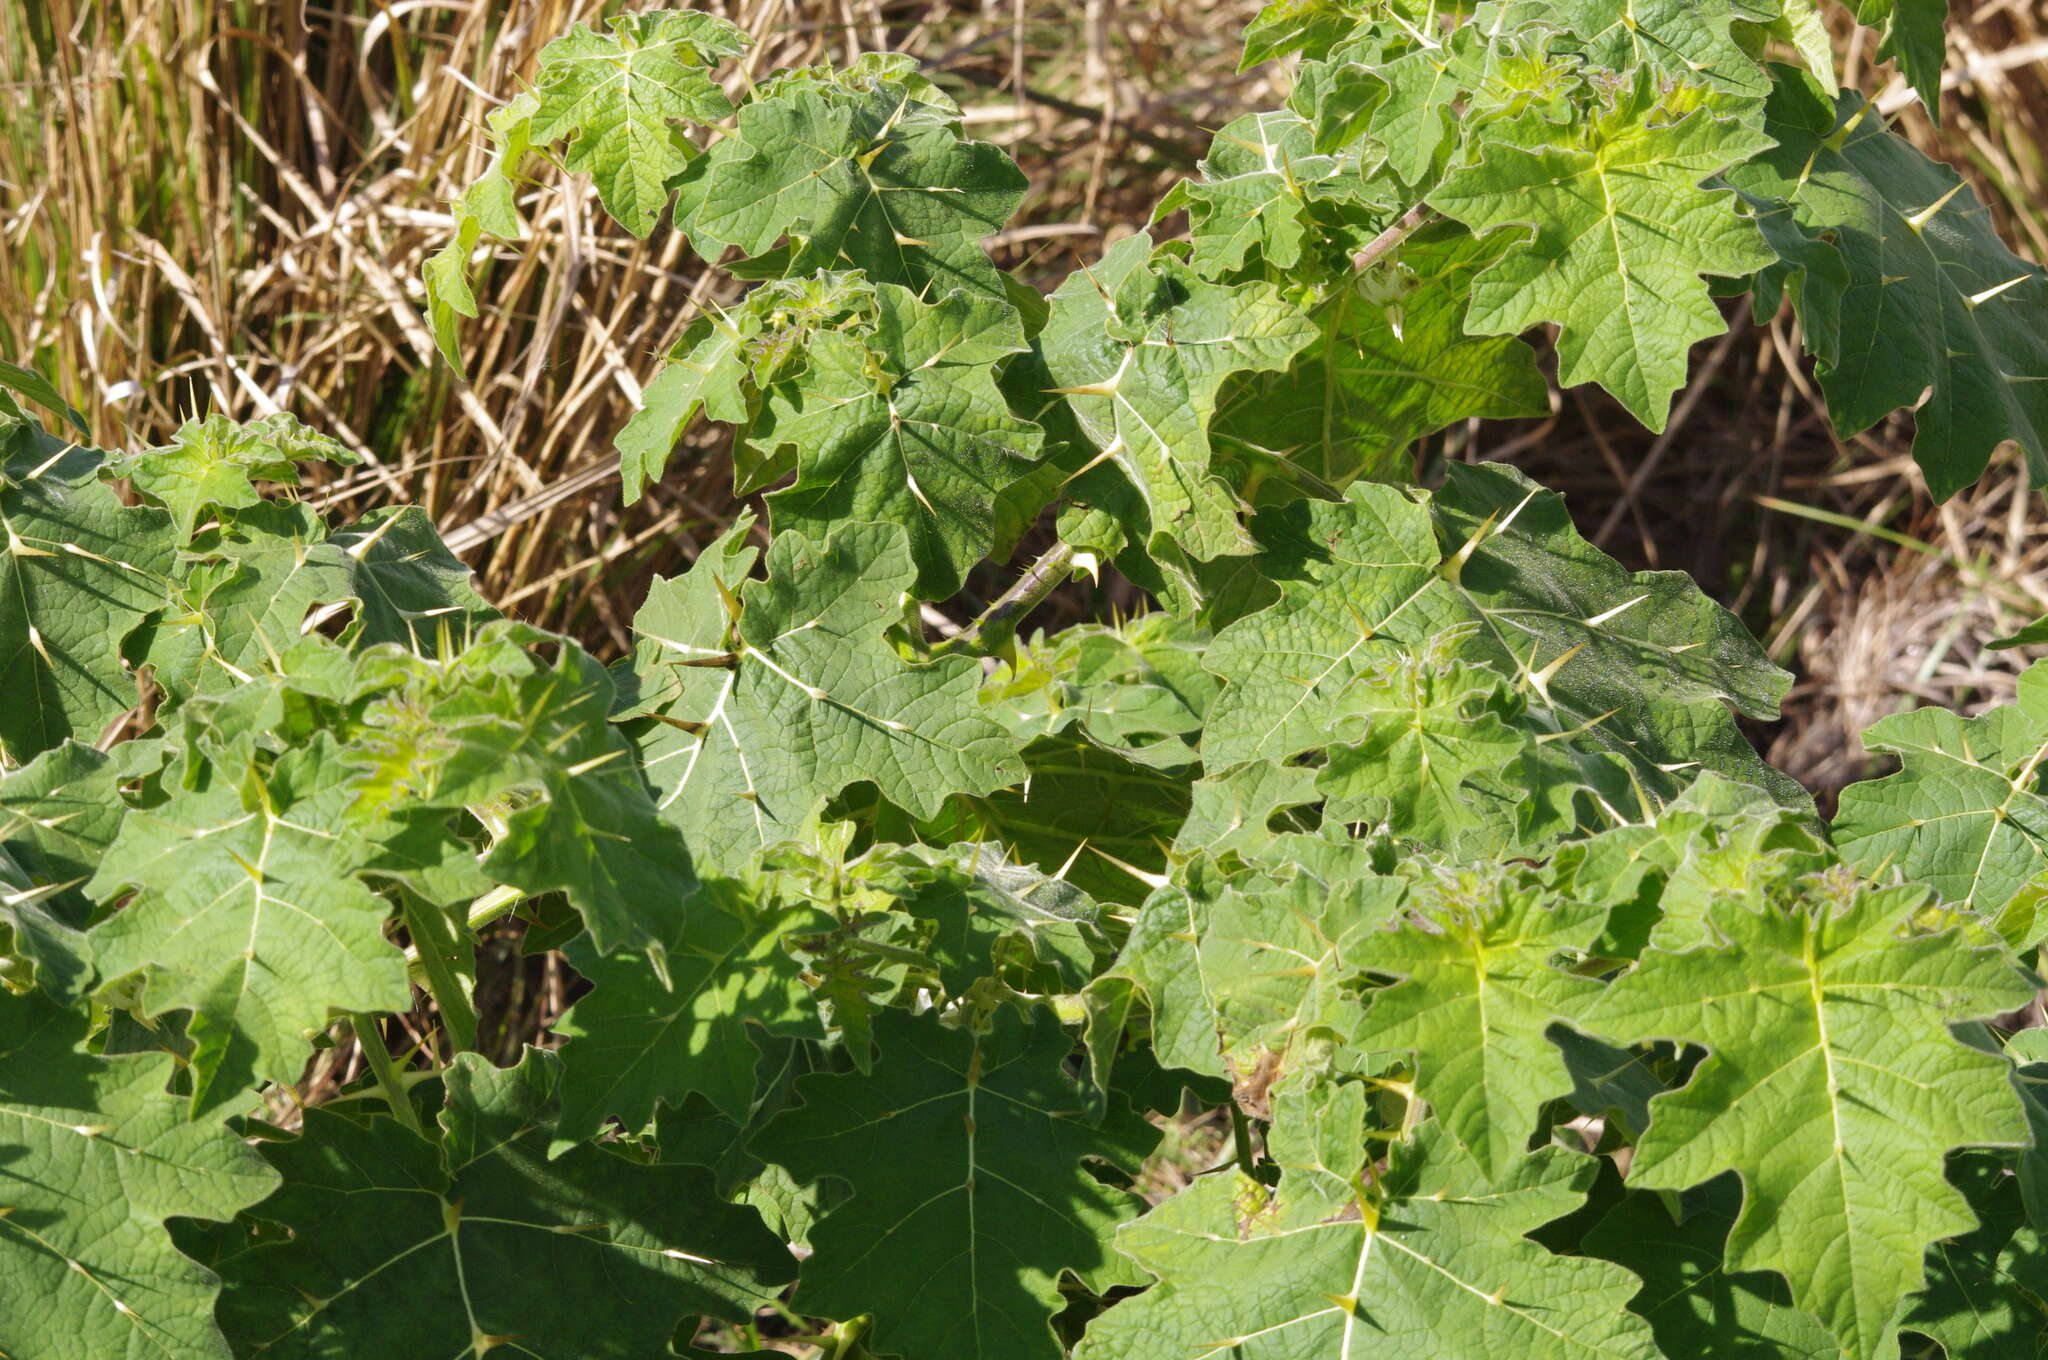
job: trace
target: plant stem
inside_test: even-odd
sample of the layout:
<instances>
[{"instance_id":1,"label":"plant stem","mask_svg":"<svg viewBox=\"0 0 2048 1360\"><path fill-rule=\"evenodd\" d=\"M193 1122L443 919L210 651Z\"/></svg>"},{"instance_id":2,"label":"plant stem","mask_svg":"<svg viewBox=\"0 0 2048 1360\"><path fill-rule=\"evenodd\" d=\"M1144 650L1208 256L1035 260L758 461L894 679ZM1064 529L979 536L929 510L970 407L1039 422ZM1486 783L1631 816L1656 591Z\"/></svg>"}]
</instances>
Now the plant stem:
<instances>
[{"instance_id":1,"label":"plant stem","mask_svg":"<svg viewBox=\"0 0 2048 1360\"><path fill-rule=\"evenodd\" d=\"M466 926L472 932L478 931L484 926L506 915L524 899L524 893L518 889L501 885L478 897L471 904L466 915Z\"/></svg>"},{"instance_id":2,"label":"plant stem","mask_svg":"<svg viewBox=\"0 0 2048 1360\"><path fill-rule=\"evenodd\" d=\"M1064 542L1056 543L1031 564L1020 578L957 636L934 649L938 654L969 648L985 648L984 639L993 634L999 644L1014 628L1015 621L1025 616L1064 582L1075 561L1075 550Z\"/></svg>"},{"instance_id":3,"label":"plant stem","mask_svg":"<svg viewBox=\"0 0 2048 1360\"><path fill-rule=\"evenodd\" d=\"M1435 217L1435 212L1423 203L1417 203L1392 225L1382 232L1355 254L1352 259L1353 271L1360 272L1367 270L1392 251L1410 235Z\"/></svg>"},{"instance_id":4,"label":"plant stem","mask_svg":"<svg viewBox=\"0 0 2048 1360\"><path fill-rule=\"evenodd\" d=\"M416 966L419 982L434 1000L444 1026L458 1051L474 1050L478 1019L462 969L465 942L458 938L446 915L436 906L405 893L401 905L402 916L413 945L408 962Z\"/></svg>"},{"instance_id":5,"label":"plant stem","mask_svg":"<svg viewBox=\"0 0 2048 1360\"><path fill-rule=\"evenodd\" d=\"M403 1082L399 1080L375 1017L364 1013L350 1013L349 1019L352 1031L392 1115L413 1132L424 1136L424 1132Z\"/></svg>"},{"instance_id":6,"label":"plant stem","mask_svg":"<svg viewBox=\"0 0 2048 1360\"><path fill-rule=\"evenodd\" d=\"M835 1344L832 1351L833 1360L849 1360L854 1354L856 1344L867 1328L868 1319L864 1315L839 1324L836 1333Z\"/></svg>"}]
</instances>

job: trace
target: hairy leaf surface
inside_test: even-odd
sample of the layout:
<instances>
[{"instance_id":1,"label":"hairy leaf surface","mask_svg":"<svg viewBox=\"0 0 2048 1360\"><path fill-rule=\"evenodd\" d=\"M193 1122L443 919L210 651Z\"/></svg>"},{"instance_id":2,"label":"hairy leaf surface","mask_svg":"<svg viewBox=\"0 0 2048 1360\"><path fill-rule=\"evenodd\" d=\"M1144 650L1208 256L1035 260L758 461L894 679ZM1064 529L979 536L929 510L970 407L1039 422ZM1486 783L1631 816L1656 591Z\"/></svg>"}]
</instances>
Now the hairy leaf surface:
<instances>
[{"instance_id":1,"label":"hairy leaf surface","mask_svg":"<svg viewBox=\"0 0 2048 1360\"><path fill-rule=\"evenodd\" d=\"M556 1125L557 1150L592 1136L609 1115L630 1131L649 1124L659 1103L678 1107L690 1092L702 1093L719 1111L742 1123L752 1110L759 1054L749 1031L822 1039L823 1031L796 962L783 945L787 935L828 924L808 908L753 903L729 884L714 882L683 911L673 912L664 951L666 980L639 954L629 949L603 955L583 941L570 944L565 955L594 988L554 1028L571 1040L563 1050L562 1111Z\"/></svg>"},{"instance_id":2,"label":"hairy leaf surface","mask_svg":"<svg viewBox=\"0 0 2048 1360\"><path fill-rule=\"evenodd\" d=\"M745 581L754 559L743 522L701 555L688 574L657 585L635 620L638 711L654 718L639 747L664 817L683 831L698 859L709 865L732 864L788 837L850 783L868 779L891 801L919 816L932 816L949 792L986 793L1021 776L1013 741L975 702L978 667L965 657L914 665L895 655L884 638L917 574L902 529L893 525L843 525L821 544L784 532L767 554L767 579Z\"/></svg>"},{"instance_id":3,"label":"hairy leaf surface","mask_svg":"<svg viewBox=\"0 0 2048 1360\"><path fill-rule=\"evenodd\" d=\"M382 934L389 905L354 876L369 858L369 846L347 823L351 772L324 742L282 757L273 771L218 769L204 789L183 791L160 807L130 812L87 889L103 901L135 888L133 903L93 929L90 940L101 972L109 981L143 970L148 1011L190 1009L194 1110L214 1108L260 1077L287 1083L298 1078L312 1036L327 1025L330 1010L367 1011L399 1009L408 1000L403 958Z\"/></svg>"},{"instance_id":4,"label":"hairy leaf surface","mask_svg":"<svg viewBox=\"0 0 2048 1360\"><path fill-rule=\"evenodd\" d=\"M1898 754L1903 767L1894 774L1844 789L1833 838L1847 861L1872 874L1892 869L1931 886L1947 900L1989 911L1998 909L2048 865L2048 801L2039 767L2048 756L2048 666L2035 665L2019 681L2017 702L1971 719L1932 707L1884 718L1864 732L1866 750Z\"/></svg>"},{"instance_id":5,"label":"hairy leaf surface","mask_svg":"<svg viewBox=\"0 0 2048 1360\"><path fill-rule=\"evenodd\" d=\"M679 224L702 255L715 259L725 244L757 257L788 236L788 260L778 273L841 268L863 269L872 280L941 293L956 287L999 298L1002 286L979 241L1002 228L1023 196L1025 179L1001 149L959 137L953 114L909 96L896 81L874 80L863 88L819 81L791 81L742 107L736 131L718 143L699 164L678 205Z\"/></svg>"},{"instance_id":6,"label":"hairy leaf surface","mask_svg":"<svg viewBox=\"0 0 2048 1360\"><path fill-rule=\"evenodd\" d=\"M1433 1125L1394 1153L1394 1164L1374 1194L1349 1205L1333 1205L1322 1192L1295 1197L1294 1171L1284 1172L1277 1194L1227 1173L1203 1178L1118 1234L1117 1245L1160 1279L1149 1292L1119 1304L1091 1326L1078 1355L1083 1360L1146 1360L1163 1355L1231 1354L1247 1360L1357 1360L1386 1351L1562 1357L1654 1357L1648 1326L1622 1307L1636 1283L1627 1272L1603 1262L1552 1255L1521 1234L1574 1208L1592 1175L1593 1163L1551 1146L1490 1179ZM1349 1161L1329 1168L1339 1181L1357 1173L1360 1154L1354 1146Z\"/></svg>"},{"instance_id":7,"label":"hairy leaf surface","mask_svg":"<svg viewBox=\"0 0 2048 1360\"><path fill-rule=\"evenodd\" d=\"M1943 1178L1946 1153L1958 1145L2019 1146L2029 1135L2002 1059L1966 1048L1950 1036L1949 1024L2010 1010L2033 993L2001 951L1967 946L1955 934L1903 935L1922 894L1909 890L1863 891L1837 913L1820 904L1755 910L1730 902L1711 912L1709 922L1726 944L1672 953L1655 947L1584 1014L1587 1027L1627 1039L1668 1038L1702 1043L1710 1053L1685 1087L1651 1101L1652 1122L1636 1151L1630 1181L1644 1188L1684 1189L1730 1169L1742 1172L1746 1197L1727 1244L1727 1265L1734 1270L1776 1270L1790 1281L1794 1303L1820 1317L1852 1356L1879 1355L1895 1308L1920 1285L1926 1243L1969 1231L1975 1222L1963 1198Z\"/></svg>"},{"instance_id":8,"label":"hairy leaf surface","mask_svg":"<svg viewBox=\"0 0 2048 1360\"><path fill-rule=\"evenodd\" d=\"M1699 107L1682 113L1666 106L1647 73L1582 128L1567 132L1534 114L1492 126L1482 136L1479 162L1450 175L1429 197L1430 204L1480 233L1517 228L1521 239L1474 282L1466 328L1481 334L1515 334L1546 320L1559 324L1560 379L1568 384L1597 380L1652 429L1663 429L1672 393L1685 381L1687 354L1693 342L1722 333L1726 326L1699 275L1743 276L1774 262L1752 222L1736 213L1733 194L1699 188L1702 180L1767 148L1763 133Z\"/></svg>"},{"instance_id":9,"label":"hairy leaf surface","mask_svg":"<svg viewBox=\"0 0 2048 1360\"><path fill-rule=\"evenodd\" d=\"M647 235L669 196L669 180L685 168L692 150L673 133L672 122L713 123L728 115L732 105L704 68L744 49L746 36L726 20L705 13L683 10L617 16L604 35L581 23L542 50L536 83L538 99L527 134L535 145L566 141L566 168L592 175L607 211L637 237Z\"/></svg>"}]
</instances>

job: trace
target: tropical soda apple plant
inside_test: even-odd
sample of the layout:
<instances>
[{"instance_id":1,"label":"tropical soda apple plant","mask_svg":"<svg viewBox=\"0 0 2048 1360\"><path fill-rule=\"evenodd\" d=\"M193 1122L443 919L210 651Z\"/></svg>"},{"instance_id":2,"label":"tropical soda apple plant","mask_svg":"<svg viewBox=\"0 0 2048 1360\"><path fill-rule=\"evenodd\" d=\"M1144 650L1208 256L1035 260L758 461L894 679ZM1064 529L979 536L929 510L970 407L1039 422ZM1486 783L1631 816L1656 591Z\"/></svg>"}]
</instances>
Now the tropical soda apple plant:
<instances>
[{"instance_id":1,"label":"tropical soda apple plant","mask_svg":"<svg viewBox=\"0 0 2048 1360\"><path fill-rule=\"evenodd\" d=\"M1813 0L1280 0L1251 19L1245 61L1292 63L1288 103L1233 120L1157 217L1043 294L985 252L1028 186L908 57L739 77L745 35L708 13L650 11L566 31L488 122L494 154L424 278L430 323L451 364L489 292L476 272L522 235L524 172L543 158L583 176L628 231L670 226L739 284L687 322L616 442L628 501L658 481L696 426L730 427L736 495L762 499L640 605L632 654L606 661L495 610L414 506L336 525L291 493L307 467L353 455L291 419L193 421L167 446L122 455L48 433L20 402L67 411L47 382L10 367L0 391L0 1352L12 1357L648 1357L776 1348L928 1360L1354 1360L1358 1357L2032 1357L2048 1338L2048 1043L2022 1025L2048 923L2048 669L1986 716L1907 712L1870 729L1898 772L1848 789L1832 822L1747 744L1737 717L1770 718L1788 683L1740 622L1678 572L1631 573L1580 538L1559 498L1503 465L1416 466L1416 441L1455 422L1543 409L1534 331L1552 326L1559 383L1597 383L1654 430L1732 296L1795 312L1838 431L1914 407L1915 456L1937 496L1970 484L2007 440L2048 471L2048 282L2000 243L1974 194L1843 87ZM476 940L508 917L588 984L547 1042L503 1068L482 1055ZM1865 0L1853 8L1931 109L1944 47L1935 0ZM1075 575L1110 571L1145 591L1147 612L1027 634L1032 609ZM1175 1193L1142 1195L1167 1116L1222 1109L1233 1137ZM988 564L1016 563L1011 586L983 605ZM393 1013L428 1036L394 1053ZM333 1079L352 1036L362 1075Z\"/></svg>"}]
</instances>

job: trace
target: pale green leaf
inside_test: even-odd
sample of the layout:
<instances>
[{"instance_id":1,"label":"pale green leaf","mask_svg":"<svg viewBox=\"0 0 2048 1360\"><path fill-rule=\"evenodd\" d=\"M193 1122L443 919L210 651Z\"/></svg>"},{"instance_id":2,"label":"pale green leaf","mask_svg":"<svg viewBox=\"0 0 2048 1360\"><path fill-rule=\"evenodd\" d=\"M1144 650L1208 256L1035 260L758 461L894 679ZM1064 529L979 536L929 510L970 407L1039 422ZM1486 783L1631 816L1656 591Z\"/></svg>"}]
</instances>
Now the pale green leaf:
<instances>
[{"instance_id":1,"label":"pale green leaf","mask_svg":"<svg viewBox=\"0 0 2048 1360\"><path fill-rule=\"evenodd\" d=\"M683 838L661 818L630 743L609 721L617 695L607 671L572 642L516 624L486 624L467 649L447 659L424 658L384 646L364 656L361 693L378 695L346 759L357 766L358 817L413 807L484 809L494 834L481 871L530 895L565 891L600 951L639 947L659 963L670 920L698 882ZM547 665L529 650L536 643L555 647L558 658Z\"/></svg>"},{"instance_id":2,"label":"pale green leaf","mask_svg":"<svg viewBox=\"0 0 2048 1360\"><path fill-rule=\"evenodd\" d=\"M1593 1162L1551 1146L1488 1179L1436 1125L1425 1125L1414 1142L1398 1147L1385 1177L1350 1204L1333 1210L1324 1192L1295 1196L1289 1169L1275 1193L1230 1172L1204 1177L1118 1234L1117 1246L1160 1279L1148 1292L1117 1304L1090 1326L1077 1360L1150 1360L1163 1356L1231 1355L1231 1360L1359 1360L1374 1354L1510 1355L1520 1357L1655 1357L1648 1326L1623 1307L1636 1282L1626 1271L1604 1262L1552 1255L1522 1234L1575 1208L1593 1172Z\"/></svg>"},{"instance_id":3,"label":"pale green leaf","mask_svg":"<svg viewBox=\"0 0 2048 1360\"><path fill-rule=\"evenodd\" d=\"M1226 391L1211 435L1222 448L1240 445L1271 451L1334 488L1358 479L1405 481L1408 449L1416 439L1470 417L1509 418L1544 414L1547 390L1530 347L1518 338L1467 335L1465 321L1473 276L1496 260L1509 243L1505 234L1482 240L1461 232L1420 237L1403 246L1395 260L1391 297L1373 296L1366 281L1336 289L1311 315L1321 334L1282 374L1240 378Z\"/></svg>"},{"instance_id":4,"label":"pale green leaf","mask_svg":"<svg viewBox=\"0 0 2048 1360\"><path fill-rule=\"evenodd\" d=\"M1652 1124L1637 1146L1629 1179L1640 1188L1684 1189L1731 1169L1742 1173L1746 1197L1726 1247L1728 1269L1777 1271L1789 1280L1794 1303L1821 1318L1851 1357L1883 1355L1894 1311L1922 1283L1925 1244L1970 1231L1975 1219L1943 1175L1947 1151L1959 1145L2023 1146L2029 1131L2003 1059L1958 1044L1949 1025L2011 1010L2034 993L2001 950L1967 946L1953 933L1909 936L1904 930L1924 895L1912 889L1862 892L1838 911L1829 899L1756 909L1725 902L1708 919L1723 944L1674 953L1654 948L1584 1013L1585 1027L1626 1041L1660 1038L1700 1043L1709 1053L1683 1088L1651 1101Z\"/></svg>"},{"instance_id":5,"label":"pale green leaf","mask_svg":"<svg viewBox=\"0 0 2048 1360\"><path fill-rule=\"evenodd\" d=\"M1479 334L1516 334L1545 321L1559 324L1560 379L1568 385L1597 380L1652 429L1662 430L1673 392L1685 381L1689 347L1726 329L1701 275L1742 276L1773 262L1753 222L1738 214L1733 193L1700 188L1702 181L1770 146L1763 133L1660 92L1646 70L1606 106L1568 130L1534 114L1492 125L1481 136L1478 163L1453 173L1429 195L1431 205L1481 234L1511 228L1518 238L1499 261L1475 279L1466 326Z\"/></svg>"},{"instance_id":6,"label":"pale green leaf","mask_svg":"<svg viewBox=\"0 0 2048 1360\"><path fill-rule=\"evenodd\" d=\"M110 981L141 972L148 1013L188 1009L194 1110L216 1108L259 1078L288 1083L298 1079L314 1036L326 1027L331 1012L402 1009L408 998L404 960L382 931L390 906L356 879L369 847L347 824L351 773L325 741L280 757L273 771L216 769L209 783L150 809L130 811L87 890L104 901L135 889L134 901L92 930L90 938L102 977Z\"/></svg>"},{"instance_id":7,"label":"pale green leaf","mask_svg":"<svg viewBox=\"0 0 2048 1360\"><path fill-rule=\"evenodd\" d=\"M1550 0L1542 6L1547 17L1564 26L1583 43L1588 60L1617 73L1653 70L1669 80L1689 82L1747 99L1761 99L1769 87L1765 73L1730 33L1738 12L1727 0Z\"/></svg>"},{"instance_id":8,"label":"pale green leaf","mask_svg":"<svg viewBox=\"0 0 2048 1360\"><path fill-rule=\"evenodd\" d=\"M1006 224L1027 185L1008 155L990 144L961 139L954 117L883 81L855 91L831 82L791 82L741 108L736 131L719 142L693 169L678 206L678 221L701 255L714 260L725 245L758 257L787 236L791 248L778 273L847 268L863 269L870 279L939 294L956 287L1000 298L1001 280L979 244Z\"/></svg>"},{"instance_id":9,"label":"pale green leaf","mask_svg":"<svg viewBox=\"0 0 2048 1360\"><path fill-rule=\"evenodd\" d=\"M732 106L706 67L745 48L746 36L726 20L698 11L681 10L617 16L604 35L580 23L542 50L528 135L535 146L566 141L565 165L571 171L591 174L607 211L637 237L651 231L670 192L669 181L687 166L691 148L673 131L674 122L713 123L727 116Z\"/></svg>"},{"instance_id":10,"label":"pale green leaf","mask_svg":"<svg viewBox=\"0 0 2048 1360\"><path fill-rule=\"evenodd\" d=\"M934 816L949 793L986 794L1021 777L1015 743L975 702L979 668L964 656L921 664L902 661L884 638L916 576L903 530L895 525L847 524L820 545L791 532L778 535L767 557L767 580L746 581L754 558L744 521L701 555L688 574L656 585L635 620L638 712L652 718L639 737L642 760L664 817L682 831L702 864L736 866L792 835L850 783L872 780L884 798L920 817Z\"/></svg>"},{"instance_id":11,"label":"pale green leaf","mask_svg":"<svg viewBox=\"0 0 2048 1360\"><path fill-rule=\"evenodd\" d=\"M1701 767L1754 782L1795 807L1804 795L1755 757L1728 710L1772 714L1785 682L1734 617L1710 601L1682 573L1629 573L1578 537L1560 500L1504 468L1457 464L1444 489L1428 499L1390 487L1357 484L1340 504L1312 503L1271 524L1268 570L1281 578L1282 599L1219 632L1205 663L1229 682L1210 709L1201 749L1209 770L1220 771L1247 760L1283 760L1345 741L1344 724L1380 689L1397 661L1429 646L1443 660L1485 667L1504 680L1522 707L1516 723L1546 747L1566 744L1623 762L1648 811L1677 795Z\"/></svg>"},{"instance_id":12,"label":"pale green leaf","mask_svg":"<svg viewBox=\"0 0 2048 1360\"><path fill-rule=\"evenodd\" d=\"M658 482L676 445L698 417L740 426L751 422L759 410L764 390L773 382L803 373L812 338L829 329L871 329L876 308L874 287L858 272L821 271L809 276L767 281L753 288L739 304L695 319L671 350L668 361L644 390L639 410L613 440L620 453L624 502L633 505L649 485ZM762 469L748 469L745 449L735 450L735 486L744 495L785 475L788 469L771 461Z\"/></svg>"},{"instance_id":13,"label":"pale green leaf","mask_svg":"<svg viewBox=\"0 0 2048 1360\"><path fill-rule=\"evenodd\" d=\"M1250 114L1232 121L1217 133L1209 153L1200 164L1201 178L1184 182L1155 209L1155 221L1177 207L1188 208L1195 263L1204 274L1219 278L1242 268L1251 254L1280 271L1292 269L1302 260L1304 243L1315 229L1310 219L1311 203L1319 198L1347 196L1365 187L1354 171L1347 183L1337 182L1347 168L1335 157L1315 153L1311 128L1299 115L1285 110Z\"/></svg>"},{"instance_id":14,"label":"pale green leaf","mask_svg":"<svg viewBox=\"0 0 2048 1360\"><path fill-rule=\"evenodd\" d=\"M992 546L995 500L1003 487L1027 473L1038 457L1038 428L1009 414L990 364L1026 348L1016 312L1004 302L956 290L929 304L899 285L884 283L874 293L875 313L871 334L821 334L809 339L802 372L770 389L761 417L747 432L749 442L771 457L785 445L794 448L795 482L768 498L776 529L822 539L841 523L873 521L903 525L918 572L914 591L927 600L949 597Z\"/></svg>"},{"instance_id":15,"label":"pale green leaf","mask_svg":"<svg viewBox=\"0 0 2048 1360\"><path fill-rule=\"evenodd\" d=\"M140 494L169 510L180 533L188 538L208 509L242 510L260 503L256 481L298 486L300 462L318 462L349 467L362 461L359 455L328 436L316 432L289 415L282 413L247 422L236 422L221 414L186 422L168 443L119 460L108 468L108 475L128 478Z\"/></svg>"},{"instance_id":16,"label":"pale green leaf","mask_svg":"<svg viewBox=\"0 0 2048 1360\"><path fill-rule=\"evenodd\" d=\"M1312 323L1267 283L1224 286L1208 282L1167 254L1153 254L1150 238L1141 233L1116 244L1098 264L1071 275L1052 296L1051 318L1039 340L1054 389L1063 393L1094 451L1072 489L1083 500L1100 499L1120 516L1125 533L1139 546L1154 550L1173 543L1198 560L1252 551L1236 494L1212 468L1208 430L1223 382L1236 372L1282 369L1316 335Z\"/></svg>"},{"instance_id":17,"label":"pale green leaf","mask_svg":"<svg viewBox=\"0 0 2048 1360\"><path fill-rule=\"evenodd\" d=\"M1486 1172L1502 1175L1525 1153L1543 1103L1565 1094L1573 1086L1565 1062L1545 1033L1554 1022L1569 1020L1601 989L1598 981L1553 967L1553 959L1584 954L1606 920L1599 906L1551 898L1526 879L1493 871L1440 875L1417 888L1400 929L1377 934L1353 955L1372 971L1403 979L1374 995L1354 1038L1366 1048L1405 1050L1415 1054L1415 1086L1445 1127Z\"/></svg>"},{"instance_id":18,"label":"pale green leaf","mask_svg":"<svg viewBox=\"0 0 2048 1360\"><path fill-rule=\"evenodd\" d=\"M427 315L440 355L461 376L467 376L458 343L461 318L475 319L479 309L469 282L470 256L484 236L516 238L524 229L515 204L513 176L531 148L531 120L540 103L531 91L521 93L486 116L493 151L485 172L452 203L456 224L455 235L421 265Z\"/></svg>"},{"instance_id":19,"label":"pale green leaf","mask_svg":"<svg viewBox=\"0 0 2048 1360\"><path fill-rule=\"evenodd\" d=\"M2048 756L2048 663L2038 663L2021 677L2017 702L1970 719L1932 706L1880 720L1862 734L1866 750L1899 755L1903 768L1883 778L1852 785L1842 793L1832 836L1845 859L1868 874L1895 871L1934 888L1946 900L1988 912L1998 909L2048 865L2048 794L2040 765Z\"/></svg>"},{"instance_id":20,"label":"pale green leaf","mask_svg":"<svg viewBox=\"0 0 2048 1360\"><path fill-rule=\"evenodd\" d=\"M1503 839L1513 836L1516 807L1506 782L1508 768L1522 753L1527 739L1494 711L1504 680L1490 670L1459 664L1439 665L1406 656L1391 659L1383 676L1354 690L1315 787L1326 796L1325 815L1332 820L1384 824L1393 835L1445 846L1461 834Z\"/></svg>"}]
</instances>

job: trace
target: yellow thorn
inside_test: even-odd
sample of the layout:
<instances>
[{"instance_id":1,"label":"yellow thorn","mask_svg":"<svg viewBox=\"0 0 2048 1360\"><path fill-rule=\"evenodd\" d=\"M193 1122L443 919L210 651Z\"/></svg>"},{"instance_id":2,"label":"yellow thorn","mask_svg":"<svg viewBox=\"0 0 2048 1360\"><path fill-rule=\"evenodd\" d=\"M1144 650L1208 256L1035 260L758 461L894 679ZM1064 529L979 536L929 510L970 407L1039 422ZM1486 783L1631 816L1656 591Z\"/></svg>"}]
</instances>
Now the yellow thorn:
<instances>
[{"instance_id":1,"label":"yellow thorn","mask_svg":"<svg viewBox=\"0 0 2048 1360\"><path fill-rule=\"evenodd\" d=\"M1965 188L1965 184L1960 181L1927 207L1904 219L1906 223L1916 234L1952 199Z\"/></svg>"},{"instance_id":2,"label":"yellow thorn","mask_svg":"<svg viewBox=\"0 0 2048 1360\"><path fill-rule=\"evenodd\" d=\"M2013 277L2005 282L1991 287L1969 296L1966 300L1966 305L1973 309L1985 302L2028 280L2032 276L2025 274Z\"/></svg>"}]
</instances>

